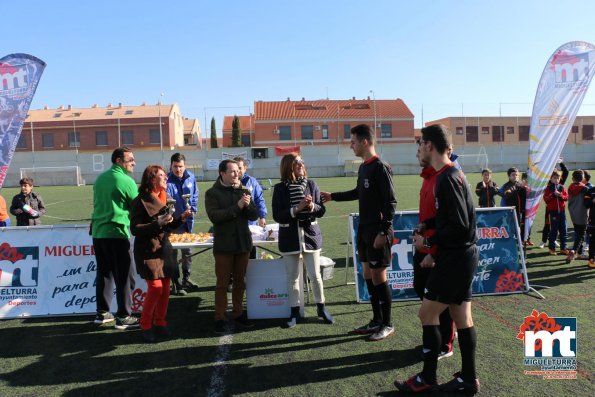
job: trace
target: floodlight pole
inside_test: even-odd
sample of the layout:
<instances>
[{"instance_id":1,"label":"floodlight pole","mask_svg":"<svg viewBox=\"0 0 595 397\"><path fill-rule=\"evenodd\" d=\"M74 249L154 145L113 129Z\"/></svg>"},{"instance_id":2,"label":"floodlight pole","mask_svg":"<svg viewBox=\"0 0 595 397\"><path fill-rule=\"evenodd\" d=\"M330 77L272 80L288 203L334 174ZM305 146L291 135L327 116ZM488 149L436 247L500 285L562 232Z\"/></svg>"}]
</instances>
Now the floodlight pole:
<instances>
[{"instance_id":1,"label":"floodlight pole","mask_svg":"<svg viewBox=\"0 0 595 397\"><path fill-rule=\"evenodd\" d=\"M163 91L159 96L158 101L159 121L160 142L161 160L161 164L163 167L164 162L163 141L162 121L161 116L161 99L164 95Z\"/></svg>"}]
</instances>

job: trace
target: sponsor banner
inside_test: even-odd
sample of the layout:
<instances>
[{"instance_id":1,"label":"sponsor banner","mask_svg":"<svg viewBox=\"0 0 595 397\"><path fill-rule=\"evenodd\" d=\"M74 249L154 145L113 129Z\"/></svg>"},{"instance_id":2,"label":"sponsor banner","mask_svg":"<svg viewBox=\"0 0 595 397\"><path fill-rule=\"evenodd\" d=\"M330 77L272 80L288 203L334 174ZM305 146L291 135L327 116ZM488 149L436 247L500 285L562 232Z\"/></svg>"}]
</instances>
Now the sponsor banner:
<instances>
[{"instance_id":1,"label":"sponsor banner","mask_svg":"<svg viewBox=\"0 0 595 397\"><path fill-rule=\"evenodd\" d=\"M46 65L43 61L28 54L10 54L0 59L0 187L2 186L19 139L24 122L40 78Z\"/></svg>"},{"instance_id":2,"label":"sponsor banner","mask_svg":"<svg viewBox=\"0 0 595 397\"><path fill-rule=\"evenodd\" d=\"M539 207L542 195L565 143L595 71L595 46L589 43L577 41L566 43L557 49L547 62L538 85L534 103L530 127L528 165L528 187L526 207L525 235L528 235Z\"/></svg>"},{"instance_id":3,"label":"sponsor banner","mask_svg":"<svg viewBox=\"0 0 595 397\"><path fill-rule=\"evenodd\" d=\"M544 312L540 313L534 309L530 316L525 317L524 322L519 328L517 339L523 340L524 350L524 367L537 367L537 369L525 369L523 374L528 375L540 376L544 379L576 379L577 373L577 319L573 317L550 317Z\"/></svg>"},{"instance_id":4,"label":"sponsor banner","mask_svg":"<svg viewBox=\"0 0 595 397\"><path fill-rule=\"evenodd\" d=\"M95 283L96 279L96 262L91 238L88 233L88 226L60 225L61 226L17 227L0 228L0 318L12 318L24 316L41 316L83 314L95 313L96 309ZM135 274L135 288L133 292L133 311L141 312L147 283ZM117 308L114 288L114 296L111 309L114 313Z\"/></svg>"},{"instance_id":5,"label":"sponsor banner","mask_svg":"<svg viewBox=\"0 0 595 397\"><path fill-rule=\"evenodd\" d=\"M529 288L522 248L519 229L514 208L476 208L477 218L478 247L480 255L479 263L472 285L473 295L488 295L521 292L528 292ZM388 283L392 290L393 300L404 300L419 299L413 288L413 242L412 237L413 231L418 223L418 211L396 212L393 222L394 233L391 254L392 263L387 272ZM349 218L354 261L354 267L356 283L356 296L358 302L369 302L369 297L363 274L363 266L358 257L356 244L359 221L359 214L351 214Z\"/></svg>"}]
</instances>

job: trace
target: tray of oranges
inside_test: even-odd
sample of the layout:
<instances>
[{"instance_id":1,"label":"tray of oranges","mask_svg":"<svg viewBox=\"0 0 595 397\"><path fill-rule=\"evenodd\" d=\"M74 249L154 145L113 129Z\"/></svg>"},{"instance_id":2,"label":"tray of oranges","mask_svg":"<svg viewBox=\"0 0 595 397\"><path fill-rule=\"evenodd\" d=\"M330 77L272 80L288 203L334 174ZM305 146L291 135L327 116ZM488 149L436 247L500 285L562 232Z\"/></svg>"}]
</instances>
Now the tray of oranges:
<instances>
[{"instance_id":1,"label":"tray of oranges","mask_svg":"<svg viewBox=\"0 0 595 397\"><path fill-rule=\"evenodd\" d=\"M172 244L182 244L197 243L195 244L202 243L210 243L213 241L213 237L211 233L204 233L201 232L197 233L192 233L170 234L169 239Z\"/></svg>"}]
</instances>

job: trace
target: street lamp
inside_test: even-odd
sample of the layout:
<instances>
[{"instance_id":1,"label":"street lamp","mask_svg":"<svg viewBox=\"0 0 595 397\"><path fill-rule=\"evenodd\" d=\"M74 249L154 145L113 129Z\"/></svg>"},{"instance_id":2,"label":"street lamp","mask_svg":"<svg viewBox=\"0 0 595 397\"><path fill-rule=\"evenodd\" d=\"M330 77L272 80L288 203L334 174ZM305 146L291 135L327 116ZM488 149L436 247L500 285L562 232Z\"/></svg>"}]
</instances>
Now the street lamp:
<instances>
[{"instance_id":1,"label":"street lamp","mask_svg":"<svg viewBox=\"0 0 595 397\"><path fill-rule=\"evenodd\" d=\"M372 94L373 98L374 119L374 133L376 136L377 124L377 120L376 105L376 101L375 94L373 90L368 91ZM382 149L382 145L381 147L382 139L382 135L380 132L379 137L379 144L381 151Z\"/></svg>"},{"instance_id":2,"label":"street lamp","mask_svg":"<svg viewBox=\"0 0 595 397\"><path fill-rule=\"evenodd\" d=\"M160 143L161 157L162 157L161 162L162 167L164 162L163 141L162 127L161 110L161 100L164 95L163 91L159 96L158 101L159 122Z\"/></svg>"}]
</instances>

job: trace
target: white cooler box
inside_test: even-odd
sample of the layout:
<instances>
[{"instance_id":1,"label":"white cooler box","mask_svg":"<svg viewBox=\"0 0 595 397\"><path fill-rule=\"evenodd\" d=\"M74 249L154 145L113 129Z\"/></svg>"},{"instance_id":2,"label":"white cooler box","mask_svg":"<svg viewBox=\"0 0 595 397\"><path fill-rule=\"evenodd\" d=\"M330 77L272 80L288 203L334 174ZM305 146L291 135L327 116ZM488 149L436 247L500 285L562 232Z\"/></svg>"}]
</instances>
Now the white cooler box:
<instances>
[{"instance_id":1,"label":"white cooler box","mask_svg":"<svg viewBox=\"0 0 595 397\"><path fill-rule=\"evenodd\" d=\"M282 259L263 260L259 259L251 259L248 264L246 275L246 293L247 315L249 319L289 318L290 313L290 309L287 291L287 282L285 266ZM302 292L300 297L301 307L301 314L304 315L304 297ZM300 270L300 282L303 283L303 272Z\"/></svg>"}]
</instances>

